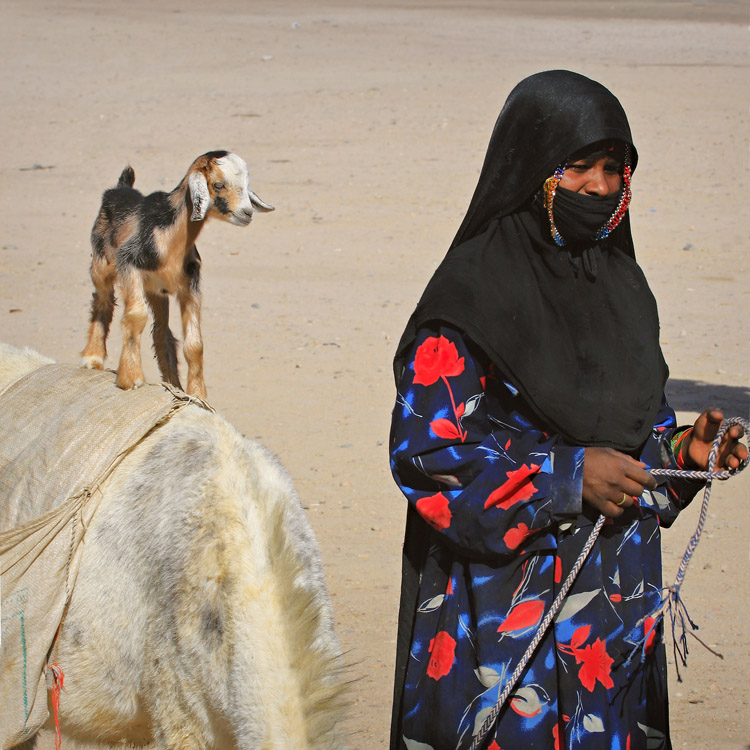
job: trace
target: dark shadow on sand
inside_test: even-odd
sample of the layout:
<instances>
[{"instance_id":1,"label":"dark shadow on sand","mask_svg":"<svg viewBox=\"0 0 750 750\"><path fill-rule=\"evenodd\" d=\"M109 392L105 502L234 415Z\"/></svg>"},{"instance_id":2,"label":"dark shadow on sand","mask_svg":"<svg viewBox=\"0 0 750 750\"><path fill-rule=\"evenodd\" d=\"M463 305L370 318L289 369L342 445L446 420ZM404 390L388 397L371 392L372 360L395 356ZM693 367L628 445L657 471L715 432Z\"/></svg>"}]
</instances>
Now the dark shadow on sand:
<instances>
[{"instance_id":1,"label":"dark shadow on sand","mask_svg":"<svg viewBox=\"0 0 750 750\"><path fill-rule=\"evenodd\" d=\"M670 404L675 411L683 411L700 412L709 407L717 407L723 410L725 418L737 416L745 418L750 417L750 385L745 387L707 383L700 381L677 379L669 379L666 388L667 397Z\"/></svg>"}]
</instances>

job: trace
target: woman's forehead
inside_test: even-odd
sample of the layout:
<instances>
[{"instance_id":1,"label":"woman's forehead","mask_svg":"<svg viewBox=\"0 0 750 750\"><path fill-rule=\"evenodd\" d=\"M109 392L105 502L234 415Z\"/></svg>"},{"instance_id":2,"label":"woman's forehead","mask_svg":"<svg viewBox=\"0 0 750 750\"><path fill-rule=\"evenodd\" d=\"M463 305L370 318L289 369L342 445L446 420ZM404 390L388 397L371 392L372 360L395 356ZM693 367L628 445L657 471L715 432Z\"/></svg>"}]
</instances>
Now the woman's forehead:
<instances>
[{"instance_id":1,"label":"woman's forehead","mask_svg":"<svg viewBox=\"0 0 750 750\"><path fill-rule=\"evenodd\" d=\"M574 153L568 157L568 162L583 160L597 160L603 158L610 158L622 164L625 154L625 142L617 140L606 140L592 143Z\"/></svg>"}]
</instances>

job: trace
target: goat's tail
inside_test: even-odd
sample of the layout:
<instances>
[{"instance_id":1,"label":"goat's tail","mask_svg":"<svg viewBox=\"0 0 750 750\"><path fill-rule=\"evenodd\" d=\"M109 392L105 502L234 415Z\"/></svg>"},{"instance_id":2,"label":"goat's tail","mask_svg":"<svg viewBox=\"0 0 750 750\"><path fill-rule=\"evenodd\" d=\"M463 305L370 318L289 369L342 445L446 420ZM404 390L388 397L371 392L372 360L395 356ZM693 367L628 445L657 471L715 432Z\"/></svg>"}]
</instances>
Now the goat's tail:
<instances>
[{"instance_id":1,"label":"goat's tail","mask_svg":"<svg viewBox=\"0 0 750 750\"><path fill-rule=\"evenodd\" d=\"M135 180L135 174L133 169L129 164L122 172L119 178L117 185L118 188L129 187L127 188L132 188L134 184Z\"/></svg>"}]
</instances>

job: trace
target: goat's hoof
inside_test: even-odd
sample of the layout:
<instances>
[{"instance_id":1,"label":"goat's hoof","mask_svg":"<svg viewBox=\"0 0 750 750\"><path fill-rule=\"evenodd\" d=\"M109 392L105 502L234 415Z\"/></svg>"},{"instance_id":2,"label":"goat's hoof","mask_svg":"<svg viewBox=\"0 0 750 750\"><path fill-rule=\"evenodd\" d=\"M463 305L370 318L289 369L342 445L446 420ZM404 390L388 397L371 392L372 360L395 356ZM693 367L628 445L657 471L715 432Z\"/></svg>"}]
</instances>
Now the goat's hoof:
<instances>
[{"instance_id":1,"label":"goat's hoof","mask_svg":"<svg viewBox=\"0 0 750 750\"><path fill-rule=\"evenodd\" d=\"M90 369L102 370L103 368L104 362L103 358L95 355L87 355L83 356L80 364L81 368Z\"/></svg>"},{"instance_id":2,"label":"goat's hoof","mask_svg":"<svg viewBox=\"0 0 750 750\"><path fill-rule=\"evenodd\" d=\"M145 381L142 376L139 378L132 379L122 376L118 374L116 381L117 387L123 390L132 390L140 387L144 385Z\"/></svg>"}]
</instances>

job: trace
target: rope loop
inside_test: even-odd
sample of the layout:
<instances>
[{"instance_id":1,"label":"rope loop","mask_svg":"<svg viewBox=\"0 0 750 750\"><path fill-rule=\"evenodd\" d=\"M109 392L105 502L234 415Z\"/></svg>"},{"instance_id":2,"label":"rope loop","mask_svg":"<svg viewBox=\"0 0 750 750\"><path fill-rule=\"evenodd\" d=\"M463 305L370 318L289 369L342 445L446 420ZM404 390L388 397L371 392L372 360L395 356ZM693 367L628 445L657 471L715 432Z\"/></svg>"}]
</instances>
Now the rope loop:
<instances>
[{"instance_id":1,"label":"rope loop","mask_svg":"<svg viewBox=\"0 0 750 750\"><path fill-rule=\"evenodd\" d=\"M733 417L722 421L709 453L707 471L685 471L665 469L655 469L650 472L654 475L675 476L686 479L698 479L706 481L697 527L687 545L673 584L664 588L661 601L653 611L639 621L639 626L649 618L653 620L648 631L634 647L626 662L630 662L634 655L640 651L642 663L645 659L645 644L650 633L669 615L673 639L673 650L678 682L682 681L678 662L687 667L688 644L686 635L691 635L710 652L723 659L722 655L712 649L694 633L699 628L691 618L680 594L680 590L689 564L702 535L708 514L708 508L713 480L725 480L737 474L745 468L750 461L750 456L743 461L738 468L730 470L715 471L721 440L732 425L742 425L746 435L750 433L750 422L740 417Z\"/></svg>"}]
</instances>

